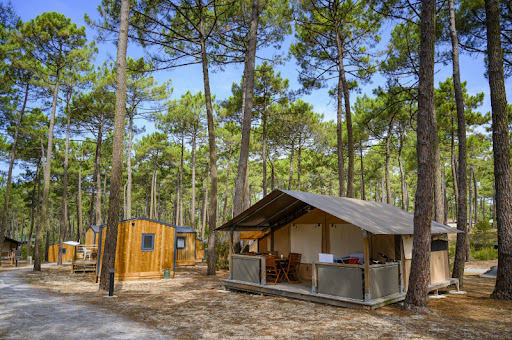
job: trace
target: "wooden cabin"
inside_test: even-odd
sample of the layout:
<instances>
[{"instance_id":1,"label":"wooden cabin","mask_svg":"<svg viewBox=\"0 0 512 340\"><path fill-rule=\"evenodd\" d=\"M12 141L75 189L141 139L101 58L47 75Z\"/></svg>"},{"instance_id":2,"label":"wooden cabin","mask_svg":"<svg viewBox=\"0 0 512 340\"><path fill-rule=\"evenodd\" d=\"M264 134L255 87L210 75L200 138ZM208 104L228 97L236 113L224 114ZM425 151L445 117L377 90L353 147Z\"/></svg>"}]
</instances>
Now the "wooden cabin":
<instances>
[{"instance_id":1,"label":"wooden cabin","mask_svg":"<svg viewBox=\"0 0 512 340\"><path fill-rule=\"evenodd\" d=\"M164 276L163 270L169 269L171 273L171 277L174 277L175 265L176 226L162 222L140 217L119 222L118 227L118 231L115 266L115 281L136 280L162 279ZM99 230L98 235L98 252L96 268L96 274L98 278L100 273L107 228L106 226L102 226Z\"/></svg>"},{"instance_id":2,"label":"wooden cabin","mask_svg":"<svg viewBox=\"0 0 512 340\"><path fill-rule=\"evenodd\" d=\"M196 231L189 227L176 227L176 266L192 266L196 264Z\"/></svg>"},{"instance_id":3,"label":"wooden cabin","mask_svg":"<svg viewBox=\"0 0 512 340\"><path fill-rule=\"evenodd\" d=\"M98 244L100 229L105 227L107 225L96 226L98 225L92 225L86 230L85 239L85 245L95 245L97 246Z\"/></svg>"},{"instance_id":4,"label":"wooden cabin","mask_svg":"<svg viewBox=\"0 0 512 340\"><path fill-rule=\"evenodd\" d=\"M10 251L14 249L15 251L22 243L22 242L6 237L4 237L4 242L1 250L0 255L2 258L7 258L9 255Z\"/></svg>"},{"instance_id":5,"label":"wooden cabin","mask_svg":"<svg viewBox=\"0 0 512 340\"><path fill-rule=\"evenodd\" d=\"M205 260L205 242L196 239L196 261L199 261L204 262Z\"/></svg>"},{"instance_id":6,"label":"wooden cabin","mask_svg":"<svg viewBox=\"0 0 512 340\"><path fill-rule=\"evenodd\" d=\"M71 262L72 262L74 255L75 248L73 245L67 244L64 243L62 249L62 263ZM58 256L59 244L54 244L49 247L48 260L48 262L57 262L58 260Z\"/></svg>"},{"instance_id":7,"label":"wooden cabin","mask_svg":"<svg viewBox=\"0 0 512 340\"><path fill-rule=\"evenodd\" d=\"M224 286L229 289L276 295L346 307L374 309L387 304L403 300L407 289L412 257L413 214L384 203L282 190L275 190L251 207L217 229L231 232L240 231L243 240L249 243L249 254L231 254L229 279L224 281ZM458 281L450 277L448 258L448 233L457 233L457 230L432 221L431 274L430 291L454 284L458 286ZM301 261L298 270L302 283L289 284L286 280L275 285L267 285L265 253L272 253L278 259L293 253L301 254Z\"/></svg>"}]
</instances>

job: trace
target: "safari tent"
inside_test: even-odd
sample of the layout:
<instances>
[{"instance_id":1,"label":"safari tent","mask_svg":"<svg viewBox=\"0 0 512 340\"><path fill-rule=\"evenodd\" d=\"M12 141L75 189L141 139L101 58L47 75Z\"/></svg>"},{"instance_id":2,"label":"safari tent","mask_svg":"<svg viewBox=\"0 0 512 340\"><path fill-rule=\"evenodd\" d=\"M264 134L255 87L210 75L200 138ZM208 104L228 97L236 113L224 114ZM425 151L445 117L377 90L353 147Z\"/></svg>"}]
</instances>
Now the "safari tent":
<instances>
[{"instance_id":1,"label":"safari tent","mask_svg":"<svg viewBox=\"0 0 512 340\"><path fill-rule=\"evenodd\" d=\"M250 243L248 254L231 254L229 279L224 281L224 286L228 289L277 295L347 307L374 309L387 304L403 300L407 289L412 256L413 214L384 203L282 190L275 190L255 204L217 229L218 231L241 232L242 239ZM450 278L448 258L448 233L457 233L457 230L432 221L431 276L430 289L432 290L458 283L456 279ZM278 260L292 253L299 254L301 258L298 270L301 282L293 284L282 282L271 286L267 284L266 253L274 254Z\"/></svg>"},{"instance_id":2,"label":"safari tent","mask_svg":"<svg viewBox=\"0 0 512 340\"><path fill-rule=\"evenodd\" d=\"M176 266L191 266L195 265L196 261L196 231L189 227L176 227Z\"/></svg>"},{"instance_id":3,"label":"safari tent","mask_svg":"<svg viewBox=\"0 0 512 340\"><path fill-rule=\"evenodd\" d=\"M62 262L64 263L68 262L72 262L74 254L74 246L69 244L63 243L62 252ZM57 262L58 258L58 254L59 246L58 244L54 244L49 247L48 260L48 262Z\"/></svg>"}]
</instances>

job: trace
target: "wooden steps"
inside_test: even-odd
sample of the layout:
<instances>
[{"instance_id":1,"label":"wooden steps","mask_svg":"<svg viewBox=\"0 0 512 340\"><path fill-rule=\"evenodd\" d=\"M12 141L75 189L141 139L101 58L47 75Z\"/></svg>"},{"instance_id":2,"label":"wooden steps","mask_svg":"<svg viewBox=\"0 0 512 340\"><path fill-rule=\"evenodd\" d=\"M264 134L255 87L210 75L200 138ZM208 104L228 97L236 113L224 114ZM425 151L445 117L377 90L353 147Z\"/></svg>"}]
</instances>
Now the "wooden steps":
<instances>
[{"instance_id":1,"label":"wooden steps","mask_svg":"<svg viewBox=\"0 0 512 340\"><path fill-rule=\"evenodd\" d=\"M96 272L96 265L97 267L96 261L77 261L73 263L72 268L73 273L81 273L92 272Z\"/></svg>"}]
</instances>

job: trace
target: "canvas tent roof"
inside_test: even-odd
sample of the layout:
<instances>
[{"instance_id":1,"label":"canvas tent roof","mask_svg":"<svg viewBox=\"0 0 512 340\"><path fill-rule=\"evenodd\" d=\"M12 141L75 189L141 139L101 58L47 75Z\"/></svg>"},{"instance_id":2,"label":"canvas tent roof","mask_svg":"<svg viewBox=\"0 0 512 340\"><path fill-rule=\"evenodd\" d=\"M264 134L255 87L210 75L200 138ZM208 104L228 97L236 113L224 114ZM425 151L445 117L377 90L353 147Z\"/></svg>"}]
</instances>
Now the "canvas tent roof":
<instances>
[{"instance_id":1,"label":"canvas tent roof","mask_svg":"<svg viewBox=\"0 0 512 340\"><path fill-rule=\"evenodd\" d=\"M217 229L218 230L253 231L265 231L273 227L279 227L291 222L299 217L316 208L341 219L374 234L382 234L405 235L414 233L413 220L414 215L396 207L384 203L341 197L329 196L309 193L283 190L274 190L274 191L240 214ZM432 234L455 233L460 231L436 222L432 222Z\"/></svg>"}]
</instances>

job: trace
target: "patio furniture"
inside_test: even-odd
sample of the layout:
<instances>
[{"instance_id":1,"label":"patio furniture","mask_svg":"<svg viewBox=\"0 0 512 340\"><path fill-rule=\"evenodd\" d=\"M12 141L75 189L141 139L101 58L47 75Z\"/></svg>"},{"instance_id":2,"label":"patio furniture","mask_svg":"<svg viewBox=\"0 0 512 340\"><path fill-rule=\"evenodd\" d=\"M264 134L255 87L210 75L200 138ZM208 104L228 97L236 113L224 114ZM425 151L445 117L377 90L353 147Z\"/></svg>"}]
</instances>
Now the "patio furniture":
<instances>
[{"instance_id":1,"label":"patio furniture","mask_svg":"<svg viewBox=\"0 0 512 340\"><path fill-rule=\"evenodd\" d=\"M91 260L92 250L88 250L85 246L83 248L82 246L84 257L83 259L86 260L87 255L89 258L89 260Z\"/></svg>"},{"instance_id":2,"label":"patio furniture","mask_svg":"<svg viewBox=\"0 0 512 340\"><path fill-rule=\"evenodd\" d=\"M301 261L301 254L297 253L290 253L288 257L288 264L286 268L284 270L284 275L288 282L289 283L301 283L302 281L299 274L299 269Z\"/></svg>"},{"instance_id":3,"label":"patio furniture","mask_svg":"<svg viewBox=\"0 0 512 340\"><path fill-rule=\"evenodd\" d=\"M283 272L281 268L277 265L275 257L271 255L265 255L266 273L266 283L274 285L280 282L283 276Z\"/></svg>"}]
</instances>

